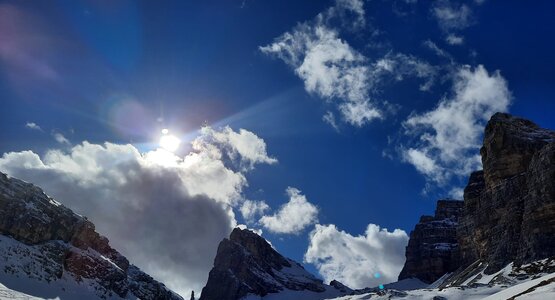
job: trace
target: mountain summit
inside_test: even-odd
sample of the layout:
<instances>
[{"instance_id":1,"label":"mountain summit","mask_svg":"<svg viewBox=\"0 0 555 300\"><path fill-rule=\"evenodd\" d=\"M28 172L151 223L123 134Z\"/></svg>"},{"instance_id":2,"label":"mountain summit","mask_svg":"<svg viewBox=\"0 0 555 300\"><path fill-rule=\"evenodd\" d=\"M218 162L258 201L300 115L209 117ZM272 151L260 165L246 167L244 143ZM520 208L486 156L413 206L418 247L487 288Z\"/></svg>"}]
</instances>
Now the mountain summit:
<instances>
[{"instance_id":1,"label":"mountain summit","mask_svg":"<svg viewBox=\"0 0 555 300\"><path fill-rule=\"evenodd\" d=\"M252 299L258 299L272 293L279 293L284 300L288 295L295 299L319 299L336 297L351 291L336 280L334 286L325 285L322 281L308 272L298 263L281 255L262 237L247 229L235 228L228 239L224 239L219 245L213 268L210 272L207 284L203 289L200 300L234 300L243 298Z\"/></svg>"}]
</instances>

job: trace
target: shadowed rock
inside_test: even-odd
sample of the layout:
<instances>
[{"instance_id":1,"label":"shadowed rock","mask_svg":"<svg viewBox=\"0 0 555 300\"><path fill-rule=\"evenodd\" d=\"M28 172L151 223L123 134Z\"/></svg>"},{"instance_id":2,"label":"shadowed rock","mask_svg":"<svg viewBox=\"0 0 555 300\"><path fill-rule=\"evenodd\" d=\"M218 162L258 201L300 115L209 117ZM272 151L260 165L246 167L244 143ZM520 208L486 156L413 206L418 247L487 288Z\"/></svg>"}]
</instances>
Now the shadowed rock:
<instances>
[{"instance_id":1,"label":"shadowed rock","mask_svg":"<svg viewBox=\"0 0 555 300\"><path fill-rule=\"evenodd\" d=\"M33 185L0 173L0 233L32 247L37 249L45 259L33 263L38 266L37 271L37 276L47 281L53 281L59 279L66 273L79 281L83 279L91 279L103 289L97 290L91 288L91 293L96 293L100 297L105 297L113 293L123 298L132 294L141 299L183 299L169 290L162 284L129 263L126 258L110 246L107 238L100 235L95 231L95 225L83 217L78 215L49 197L39 188Z\"/></svg>"},{"instance_id":2,"label":"shadowed rock","mask_svg":"<svg viewBox=\"0 0 555 300\"><path fill-rule=\"evenodd\" d=\"M262 296L287 290L300 291L324 292L329 286L324 285L322 281L306 271L300 264L279 254L266 240L250 230L235 228L232 232L229 239L224 239L219 245L213 268L210 272L207 284L203 289L200 300L233 300L240 299L250 294ZM351 290L337 282L336 287L336 296Z\"/></svg>"},{"instance_id":3,"label":"shadowed rock","mask_svg":"<svg viewBox=\"0 0 555 300\"><path fill-rule=\"evenodd\" d=\"M455 271L459 266L459 258L456 231L457 222L462 210L463 202L458 200L438 200L436 210L434 216L422 216L419 222L411 233L409 242L406 248L406 262L399 276L399 280L410 278L417 278L426 283L432 283L446 273Z\"/></svg>"},{"instance_id":4,"label":"shadowed rock","mask_svg":"<svg viewBox=\"0 0 555 300\"><path fill-rule=\"evenodd\" d=\"M496 271L513 261L518 265L555 255L555 132L547 129L542 129L532 122L524 119L501 113L497 113L491 118L486 127L483 146L481 152L484 170L472 174L464 193L464 207L457 231L462 262L462 266L467 266L477 260L485 261L488 266L486 270L488 274Z\"/></svg>"}]
</instances>

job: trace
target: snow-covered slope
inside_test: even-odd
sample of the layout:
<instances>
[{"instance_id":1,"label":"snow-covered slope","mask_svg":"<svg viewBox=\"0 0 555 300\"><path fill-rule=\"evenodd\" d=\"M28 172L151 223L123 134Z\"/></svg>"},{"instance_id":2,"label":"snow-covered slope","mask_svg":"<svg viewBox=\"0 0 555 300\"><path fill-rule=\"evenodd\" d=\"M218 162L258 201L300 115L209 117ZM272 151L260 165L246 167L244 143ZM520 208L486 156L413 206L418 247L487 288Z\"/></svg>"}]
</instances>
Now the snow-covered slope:
<instances>
[{"instance_id":1,"label":"snow-covered slope","mask_svg":"<svg viewBox=\"0 0 555 300\"><path fill-rule=\"evenodd\" d=\"M447 283L435 283L429 286L441 286L444 288L425 288L405 291L386 287L385 289L356 295L352 295L331 299L340 300L385 299L434 299L441 300L445 299L452 300L476 300L480 299L489 300L524 299L533 299L542 300L555 299L555 258L542 260L521 266L516 268L512 263L501 270L491 275L486 275L484 271L488 265L477 263L472 270L468 270L466 277L458 277L455 282ZM445 276L443 280L449 281L449 276Z\"/></svg>"}]
</instances>

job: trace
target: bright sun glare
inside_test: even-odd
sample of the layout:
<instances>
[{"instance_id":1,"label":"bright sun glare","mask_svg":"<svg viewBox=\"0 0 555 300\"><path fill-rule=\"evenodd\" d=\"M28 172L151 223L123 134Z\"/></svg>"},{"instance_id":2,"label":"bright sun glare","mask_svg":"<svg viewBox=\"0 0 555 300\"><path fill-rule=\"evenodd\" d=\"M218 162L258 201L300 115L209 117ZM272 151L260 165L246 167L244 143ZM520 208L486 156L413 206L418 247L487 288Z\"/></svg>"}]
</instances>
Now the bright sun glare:
<instances>
[{"instance_id":1,"label":"bright sun glare","mask_svg":"<svg viewBox=\"0 0 555 300\"><path fill-rule=\"evenodd\" d=\"M159 141L159 143L160 147L166 150L171 152L175 152L178 148L181 142L180 139L173 135L170 135L168 129L163 129L162 131L162 135Z\"/></svg>"}]
</instances>

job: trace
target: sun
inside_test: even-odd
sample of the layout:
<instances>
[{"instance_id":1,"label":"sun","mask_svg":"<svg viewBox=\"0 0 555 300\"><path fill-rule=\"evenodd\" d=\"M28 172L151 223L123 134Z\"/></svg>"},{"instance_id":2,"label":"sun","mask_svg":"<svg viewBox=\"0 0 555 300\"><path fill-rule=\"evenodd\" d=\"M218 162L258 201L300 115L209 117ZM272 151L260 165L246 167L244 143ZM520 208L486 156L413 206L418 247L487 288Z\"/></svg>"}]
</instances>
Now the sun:
<instances>
[{"instance_id":1,"label":"sun","mask_svg":"<svg viewBox=\"0 0 555 300\"><path fill-rule=\"evenodd\" d=\"M162 135L160 138L159 143L160 147L166 150L171 152L175 152L179 147L181 143L181 140L175 136L170 134L168 129L162 129Z\"/></svg>"}]
</instances>

